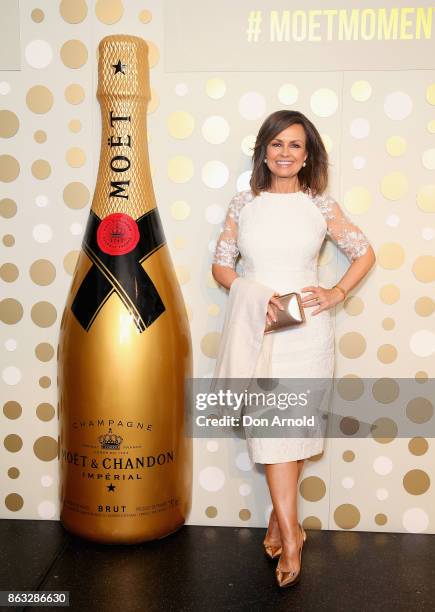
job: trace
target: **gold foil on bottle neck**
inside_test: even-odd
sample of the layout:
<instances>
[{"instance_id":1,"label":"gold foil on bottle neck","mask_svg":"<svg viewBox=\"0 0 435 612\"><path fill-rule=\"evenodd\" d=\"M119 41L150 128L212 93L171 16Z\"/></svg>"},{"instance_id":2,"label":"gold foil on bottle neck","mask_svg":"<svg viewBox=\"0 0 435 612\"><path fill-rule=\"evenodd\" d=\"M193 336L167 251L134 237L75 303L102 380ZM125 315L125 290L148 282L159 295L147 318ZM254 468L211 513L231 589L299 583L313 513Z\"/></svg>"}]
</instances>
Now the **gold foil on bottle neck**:
<instances>
[{"instance_id":1,"label":"gold foil on bottle neck","mask_svg":"<svg viewBox=\"0 0 435 612\"><path fill-rule=\"evenodd\" d=\"M110 35L102 39L99 44L98 82L97 99L102 96L139 97L149 100L150 96L148 55L148 46L142 38L128 35Z\"/></svg>"}]
</instances>

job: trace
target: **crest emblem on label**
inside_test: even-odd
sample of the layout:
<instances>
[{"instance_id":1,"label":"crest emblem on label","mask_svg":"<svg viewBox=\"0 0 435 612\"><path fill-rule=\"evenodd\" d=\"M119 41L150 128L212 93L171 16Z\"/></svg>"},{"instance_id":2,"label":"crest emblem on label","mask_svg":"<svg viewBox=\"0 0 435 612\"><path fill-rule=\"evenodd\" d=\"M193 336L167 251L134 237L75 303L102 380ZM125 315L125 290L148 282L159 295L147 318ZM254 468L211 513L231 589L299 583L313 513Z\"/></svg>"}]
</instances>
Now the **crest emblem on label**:
<instances>
[{"instance_id":1,"label":"crest emblem on label","mask_svg":"<svg viewBox=\"0 0 435 612\"><path fill-rule=\"evenodd\" d=\"M97 243L101 250L106 253L114 256L127 254L135 248L140 238L139 230L136 221L130 215L123 213L112 213L103 219L98 227L97 234Z\"/></svg>"}]
</instances>

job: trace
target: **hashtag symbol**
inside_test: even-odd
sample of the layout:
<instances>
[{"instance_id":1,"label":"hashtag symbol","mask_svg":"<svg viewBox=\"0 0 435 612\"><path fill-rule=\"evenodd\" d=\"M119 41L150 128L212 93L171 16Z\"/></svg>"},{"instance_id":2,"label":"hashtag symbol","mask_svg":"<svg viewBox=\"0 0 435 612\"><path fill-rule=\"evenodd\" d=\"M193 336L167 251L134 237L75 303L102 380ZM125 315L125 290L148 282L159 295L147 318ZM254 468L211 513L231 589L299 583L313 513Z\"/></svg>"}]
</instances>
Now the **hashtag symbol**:
<instances>
[{"instance_id":1,"label":"hashtag symbol","mask_svg":"<svg viewBox=\"0 0 435 612\"><path fill-rule=\"evenodd\" d=\"M248 18L248 28L246 32L247 34L248 42L257 42L259 38L261 31L262 11L257 10L255 11L250 11Z\"/></svg>"}]
</instances>

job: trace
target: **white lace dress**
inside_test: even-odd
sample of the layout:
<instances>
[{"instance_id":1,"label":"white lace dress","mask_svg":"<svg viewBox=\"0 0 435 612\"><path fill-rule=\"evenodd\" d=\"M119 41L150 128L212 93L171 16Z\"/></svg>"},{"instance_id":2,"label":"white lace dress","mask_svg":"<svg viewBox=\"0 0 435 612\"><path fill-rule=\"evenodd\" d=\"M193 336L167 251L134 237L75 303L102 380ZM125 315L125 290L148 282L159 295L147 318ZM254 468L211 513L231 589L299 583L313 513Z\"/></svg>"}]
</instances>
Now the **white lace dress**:
<instances>
[{"instance_id":1,"label":"white lace dress","mask_svg":"<svg viewBox=\"0 0 435 612\"><path fill-rule=\"evenodd\" d=\"M318 285L318 255L326 234L330 236L344 252L351 261L363 255L369 247L369 242L363 232L347 218L338 203L328 194L313 196L310 190L286 194L264 192L255 197L249 189L237 193L230 201L222 231L218 239L212 263L235 269L237 257L242 255L242 276L253 278L282 294L292 291L301 292L302 288L311 285ZM306 324L274 333L271 363L271 377L276 378L332 378L334 370L334 333L330 309L313 316L312 312L316 307L305 307ZM251 460L260 463L276 463L305 458L323 452L324 438L265 438L247 438L248 450Z\"/></svg>"}]
</instances>

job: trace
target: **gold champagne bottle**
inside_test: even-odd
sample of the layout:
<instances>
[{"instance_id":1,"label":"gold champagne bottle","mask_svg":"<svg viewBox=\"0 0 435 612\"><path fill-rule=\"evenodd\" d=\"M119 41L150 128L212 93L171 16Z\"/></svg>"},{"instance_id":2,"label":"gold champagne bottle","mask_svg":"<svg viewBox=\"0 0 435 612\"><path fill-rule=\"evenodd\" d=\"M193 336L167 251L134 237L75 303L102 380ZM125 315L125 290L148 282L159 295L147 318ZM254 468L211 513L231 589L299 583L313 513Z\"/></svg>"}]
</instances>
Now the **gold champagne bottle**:
<instances>
[{"instance_id":1,"label":"gold champagne bottle","mask_svg":"<svg viewBox=\"0 0 435 612\"><path fill-rule=\"evenodd\" d=\"M151 179L147 144L146 115L150 94L147 44L140 37L114 35L103 38L99 45L99 71L97 96L102 111L102 135L99 170L89 218L61 323L58 352L60 443L59 453L61 486L60 490L61 522L71 533L102 543L137 543L166 536L183 525L191 507L192 471L192 439L185 434L184 409L187 381L192 375L192 354L190 333L185 306L165 239L157 207Z\"/></svg>"}]
</instances>

